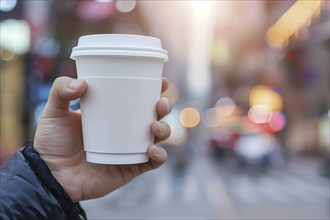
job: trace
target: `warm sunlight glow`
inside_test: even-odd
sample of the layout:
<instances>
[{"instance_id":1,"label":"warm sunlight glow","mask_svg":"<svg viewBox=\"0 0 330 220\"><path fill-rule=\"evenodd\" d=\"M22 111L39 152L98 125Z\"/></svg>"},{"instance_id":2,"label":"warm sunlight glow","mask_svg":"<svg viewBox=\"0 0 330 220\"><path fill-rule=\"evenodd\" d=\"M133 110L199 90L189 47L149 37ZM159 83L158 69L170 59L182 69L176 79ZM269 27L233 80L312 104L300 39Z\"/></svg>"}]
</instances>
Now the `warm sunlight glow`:
<instances>
[{"instance_id":1,"label":"warm sunlight glow","mask_svg":"<svg viewBox=\"0 0 330 220\"><path fill-rule=\"evenodd\" d=\"M298 0L282 15L274 25L270 27L266 34L266 40L270 46L276 47L280 48L285 46L290 37L294 36L303 26L309 25L311 20L313 16L318 15L323 1L321 0Z\"/></svg>"}]
</instances>

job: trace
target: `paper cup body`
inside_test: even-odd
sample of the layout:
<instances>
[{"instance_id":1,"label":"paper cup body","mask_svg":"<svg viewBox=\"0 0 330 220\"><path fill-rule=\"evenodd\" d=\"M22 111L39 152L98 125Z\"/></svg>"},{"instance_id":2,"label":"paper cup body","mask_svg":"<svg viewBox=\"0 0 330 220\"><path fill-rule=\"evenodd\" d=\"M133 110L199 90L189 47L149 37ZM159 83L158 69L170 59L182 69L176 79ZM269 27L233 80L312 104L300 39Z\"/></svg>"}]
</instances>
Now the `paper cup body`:
<instances>
[{"instance_id":1,"label":"paper cup body","mask_svg":"<svg viewBox=\"0 0 330 220\"><path fill-rule=\"evenodd\" d=\"M160 97L162 80L161 80L164 62L168 60L166 51L161 48L161 44L159 39L145 36L133 35L88 35L80 38L77 47L74 48L71 57L76 63L78 78L84 79L88 83L88 88L81 101L82 126L84 146L87 161L95 163L108 164L129 164L142 163L148 161L147 149L149 145L153 144L153 137L150 130L151 123L157 118L156 105Z\"/></svg>"}]
</instances>

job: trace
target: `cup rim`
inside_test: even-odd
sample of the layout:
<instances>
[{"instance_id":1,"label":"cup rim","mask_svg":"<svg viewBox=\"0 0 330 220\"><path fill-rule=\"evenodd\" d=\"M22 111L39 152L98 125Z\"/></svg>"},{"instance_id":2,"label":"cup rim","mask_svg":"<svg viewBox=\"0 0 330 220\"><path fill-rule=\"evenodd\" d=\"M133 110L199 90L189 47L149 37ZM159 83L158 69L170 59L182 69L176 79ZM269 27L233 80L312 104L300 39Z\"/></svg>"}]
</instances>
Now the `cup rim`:
<instances>
[{"instance_id":1,"label":"cup rim","mask_svg":"<svg viewBox=\"0 0 330 220\"><path fill-rule=\"evenodd\" d=\"M79 37L78 45L73 48L71 53L70 58L74 60L80 56L91 56L95 55L106 56L124 56L145 57L152 58L161 59L165 62L169 61L168 60L168 55L167 51L162 48L160 39L151 36L141 35L119 34L93 34ZM113 41L118 41L122 40L121 37L124 37L123 44L124 44L131 40L128 38L132 38L132 41L137 38L142 40L146 40L146 46L142 44L140 47L139 43L128 44L127 46L123 45L118 45L114 44L106 45L109 41L109 39L106 39L108 37L114 37ZM104 42L99 42L95 45L94 45L88 41L99 37L105 38Z\"/></svg>"}]
</instances>

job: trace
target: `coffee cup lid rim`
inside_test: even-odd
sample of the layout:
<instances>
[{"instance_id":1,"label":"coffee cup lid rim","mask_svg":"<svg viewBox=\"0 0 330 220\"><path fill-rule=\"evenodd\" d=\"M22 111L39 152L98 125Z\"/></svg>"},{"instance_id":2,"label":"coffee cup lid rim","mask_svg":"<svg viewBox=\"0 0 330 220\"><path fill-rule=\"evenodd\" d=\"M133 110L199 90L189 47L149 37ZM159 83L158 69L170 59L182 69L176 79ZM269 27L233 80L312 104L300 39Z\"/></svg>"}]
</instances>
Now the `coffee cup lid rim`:
<instances>
[{"instance_id":1,"label":"coffee cup lid rim","mask_svg":"<svg viewBox=\"0 0 330 220\"><path fill-rule=\"evenodd\" d=\"M167 51L163 49L161 43L160 39L154 37L142 35L111 34L95 34L93 35L86 35L79 38L78 45L72 49L72 52L70 58L74 59L79 56L96 55L103 55L138 56L152 57L164 59L165 63L168 59Z\"/></svg>"}]
</instances>

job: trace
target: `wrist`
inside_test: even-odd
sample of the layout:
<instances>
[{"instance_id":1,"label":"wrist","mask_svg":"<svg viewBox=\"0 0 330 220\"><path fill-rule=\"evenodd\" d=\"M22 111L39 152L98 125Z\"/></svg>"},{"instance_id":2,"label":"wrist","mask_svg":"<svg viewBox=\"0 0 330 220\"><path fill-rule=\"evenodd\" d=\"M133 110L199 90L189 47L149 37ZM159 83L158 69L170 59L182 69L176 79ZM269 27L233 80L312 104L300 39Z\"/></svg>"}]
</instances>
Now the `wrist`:
<instances>
[{"instance_id":1,"label":"wrist","mask_svg":"<svg viewBox=\"0 0 330 220\"><path fill-rule=\"evenodd\" d=\"M79 202L81 197L80 197L76 195L80 195L79 194L76 186L77 185L71 182L68 183L65 178L62 177L64 176L62 172L57 170L50 170L52 174L57 181L62 187L65 192L70 198L74 203L77 202Z\"/></svg>"},{"instance_id":2,"label":"wrist","mask_svg":"<svg viewBox=\"0 0 330 220\"><path fill-rule=\"evenodd\" d=\"M22 151L22 153L28 162L31 168L34 172L42 184L57 200L66 213L69 213L70 215L76 211L74 211L75 207L74 200L66 192L61 184L61 177L54 171L55 177L50 170L45 161L41 158L39 154L34 148L32 143L29 143Z\"/></svg>"}]
</instances>

